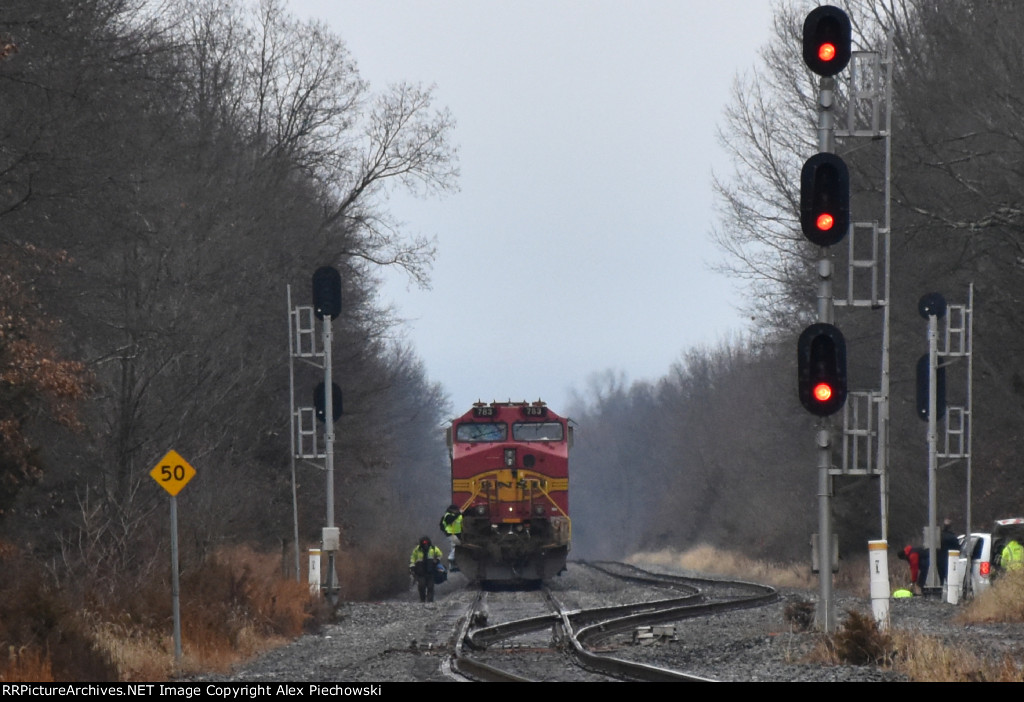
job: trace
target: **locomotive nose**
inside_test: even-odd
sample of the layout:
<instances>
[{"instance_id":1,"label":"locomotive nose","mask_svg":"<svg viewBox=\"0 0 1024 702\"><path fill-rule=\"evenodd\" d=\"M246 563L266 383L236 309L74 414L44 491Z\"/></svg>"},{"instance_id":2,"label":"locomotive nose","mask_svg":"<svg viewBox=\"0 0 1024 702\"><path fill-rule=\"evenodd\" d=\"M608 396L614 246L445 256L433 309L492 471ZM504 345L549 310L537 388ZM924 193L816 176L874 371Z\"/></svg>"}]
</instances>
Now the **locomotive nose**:
<instances>
[{"instance_id":1,"label":"locomotive nose","mask_svg":"<svg viewBox=\"0 0 1024 702\"><path fill-rule=\"evenodd\" d=\"M510 403L477 404L462 416L453 420L448 434L452 482L452 504L463 506L465 521L453 555L469 579L488 581L542 580L564 570L571 539L568 510L568 437L571 433L566 420L547 409L542 403Z\"/></svg>"}]
</instances>

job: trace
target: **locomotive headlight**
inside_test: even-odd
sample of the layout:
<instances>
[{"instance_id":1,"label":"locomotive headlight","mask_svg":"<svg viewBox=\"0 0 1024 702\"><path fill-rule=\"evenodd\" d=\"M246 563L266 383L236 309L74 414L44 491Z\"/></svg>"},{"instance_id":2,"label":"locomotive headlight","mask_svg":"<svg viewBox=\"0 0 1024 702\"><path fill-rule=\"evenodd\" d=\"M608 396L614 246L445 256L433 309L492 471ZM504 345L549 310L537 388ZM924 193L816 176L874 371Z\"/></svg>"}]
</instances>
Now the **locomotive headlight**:
<instances>
[{"instance_id":1,"label":"locomotive headlight","mask_svg":"<svg viewBox=\"0 0 1024 702\"><path fill-rule=\"evenodd\" d=\"M505 448L504 451L504 462L505 466L511 468L515 467L516 461L516 448Z\"/></svg>"}]
</instances>

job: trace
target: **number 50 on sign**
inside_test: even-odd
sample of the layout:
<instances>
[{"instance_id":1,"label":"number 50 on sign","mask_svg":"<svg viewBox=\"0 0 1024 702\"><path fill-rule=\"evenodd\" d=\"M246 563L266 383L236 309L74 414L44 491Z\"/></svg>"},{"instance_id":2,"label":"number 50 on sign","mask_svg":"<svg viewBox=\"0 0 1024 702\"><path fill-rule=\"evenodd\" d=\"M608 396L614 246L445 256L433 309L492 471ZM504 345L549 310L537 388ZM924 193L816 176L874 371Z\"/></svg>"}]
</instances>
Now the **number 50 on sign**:
<instances>
[{"instance_id":1,"label":"number 50 on sign","mask_svg":"<svg viewBox=\"0 0 1024 702\"><path fill-rule=\"evenodd\" d=\"M195 470L182 456L172 449L154 467L150 472L150 476L172 496L176 496L180 491L196 474Z\"/></svg>"}]
</instances>

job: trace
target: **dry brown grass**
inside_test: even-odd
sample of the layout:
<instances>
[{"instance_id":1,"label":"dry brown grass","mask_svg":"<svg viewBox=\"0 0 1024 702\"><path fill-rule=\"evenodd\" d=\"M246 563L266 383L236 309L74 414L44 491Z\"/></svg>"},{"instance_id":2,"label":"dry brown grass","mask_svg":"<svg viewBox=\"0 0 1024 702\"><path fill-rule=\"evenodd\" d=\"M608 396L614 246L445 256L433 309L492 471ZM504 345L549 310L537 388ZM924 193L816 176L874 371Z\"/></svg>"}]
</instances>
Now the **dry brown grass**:
<instances>
[{"instance_id":1,"label":"dry brown grass","mask_svg":"<svg viewBox=\"0 0 1024 702\"><path fill-rule=\"evenodd\" d=\"M34 648L20 651L13 646L9 646L6 664L0 666L0 681L7 683L50 682L54 681L50 656Z\"/></svg>"},{"instance_id":2,"label":"dry brown grass","mask_svg":"<svg viewBox=\"0 0 1024 702\"><path fill-rule=\"evenodd\" d=\"M115 671L102 656L95 651L82 618L65 593L51 585L43 568L9 544L0 544L0 624L0 649L4 654L0 659L0 682L16 681L45 682L67 680L109 681L115 679Z\"/></svg>"},{"instance_id":3,"label":"dry brown grass","mask_svg":"<svg viewBox=\"0 0 1024 702\"><path fill-rule=\"evenodd\" d=\"M806 588L813 588L817 580L806 565L775 563L751 559L740 554L720 549L707 545L699 545L682 553L668 549L655 552L636 553L627 560L633 563L650 563L739 578L781 587Z\"/></svg>"},{"instance_id":4,"label":"dry brown grass","mask_svg":"<svg viewBox=\"0 0 1024 702\"><path fill-rule=\"evenodd\" d=\"M854 665L888 665L892 660L894 653L894 643L892 637L880 628L871 616L851 609L839 631L830 639L837 658L846 663Z\"/></svg>"},{"instance_id":5,"label":"dry brown grass","mask_svg":"<svg viewBox=\"0 0 1024 702\"><path fill-rule=\"evenodd\" d=\"M898 633L896 637L901 654L897 667L915 680L942 682L981 681L1024 682L1024 667L1008 655L997 661L983 659L968 651L950 648L934 638L908 633ZM990 589L977 596L956 618L963 624L979 623L1024 623L1024 571L1008 573L1001 573Z\"/></svg>"},{"instance_id":6,"label":"dry brown grass","mask_svg":"<svg viewBox=\"0 0 1024 702\"><path fill-rule=\"evenodd\" d=\"M804 661L824 665L871 665L890 668L897 654L895 639L891 634L881 630L871 616L852 609L840 624L836 633L832 635L812 633L816 640L815 645Z\"/></svg>"},{"instance_id":7,"label":"dry brown grass","mask_svg":"<svg viewBox=\"0 0 1024 702\"><path fill-rule=\"evenodd\" d=\"M1019 570L1000 574L990 588L979 595L967 606L959 618L964 623L997 622L1024 622L1024 571Z\"/></svg>"},{"instance_id":8,"label":"dry brown grass","mask_svg":"<svg viewBox=\"0 0 1024 702\"><path fill-rule=\"evenodd\" d=\"M888 633L879 631L868 615L851 612L835 635L813 634L817 639L813 648L801 661L823 665L874 665L906 675L912 682L1024 682L1024 671L1011 657L1005 656L998 660L985 659L961 648L953 648L934 637L898 629Z\"/></svg>"},{"instance_id":9,"label":"dry brown grass","mask_svg":"<svg viewBox=\"0 0 1024 702\"><path fill-rule=\"evenodd\" d=\"M0 681L165 681L175 670L171 624L171 597L167 583L153 581L140 588L138 583L110 588L111 597L98 598L95 593L108 590L81 583L85 594L41 587L46 577L40 568L8 548L0 552L0 570L18 574L0 583L0 647L8 654L0 659ZM311 597L307 585L280 577L280 555L268 555L246 547L225 548L182 577L181 598L183 659L180 672L220 671L235 663L299 635L310 625L325 621L327 609Z\"/></svg>"},{"instance_id":10,"label":"dry brown grass","mask_svg":"<svg viewBox=\"0 0 1024 702\"><path fill-rule=\"evenodd\" d=\"M212 670L225 671L230 665L253 656L301 634L313 618L314 604L306 584L280 578L280 556L261 553L245 546L219 550L204 564L203 568L192 573L182 581L182 627L183 669L189 671Z\"/></svg>"},{"instance_id":11,"label":"dry brown grass","mask_svg":"<svg viewBox=\"0 0 1024 702\"><path fill-rule=\"evenodd\" d=\"M893 635L896 654L892 666L894 670L904 673L913 681L929 682L1024 682L1024 672L1009 656L996 661L980 658L974 654L961 648L951 648L935 638L910 632L895 631Z\"/></svg>"},{"instance_id":12,"label":"dry brown grass","mask_svg":"<svg viewBox=\"0 0 1024 702\"><path fill-rule=\"evenodd\" d=\"M749 580L778 587L814 590L818 589L818 575L811 572L807 563L786 563L753 559L734 552L703 544L683 552L667 549L655 552L640 552L627 559L631 563L652 563ZM870 591L868 556L864 554L845 560L834 578L834 586L856 596L869 597Z\"/></svg>"},{"instance_id":13,"label":"dry brown grass","mask_svg":"<svg viewBox=\"0 0 1024 702\"><path fill-rule=\"evenodd\" d=\"M96 650L106 657L116 670L118 679L125 682L166 680L173 672L173 645L169 642L170 637L148 628L141 626L105 620L97 615L87 615L94 623L92 627L93 642Z\"/></svg>"}]
</instances>

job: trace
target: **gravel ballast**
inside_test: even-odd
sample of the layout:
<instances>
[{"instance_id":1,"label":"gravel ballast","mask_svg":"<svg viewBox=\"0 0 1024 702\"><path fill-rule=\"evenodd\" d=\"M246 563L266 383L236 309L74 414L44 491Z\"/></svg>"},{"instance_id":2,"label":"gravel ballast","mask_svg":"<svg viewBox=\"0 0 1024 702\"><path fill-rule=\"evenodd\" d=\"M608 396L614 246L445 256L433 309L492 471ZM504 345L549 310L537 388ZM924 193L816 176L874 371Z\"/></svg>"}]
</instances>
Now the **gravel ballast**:
<instances>
[{"instance_id":1,"label":"gravel ballast","mask_svg":"<svg viewBox=\"0 0 1024 702\"><path fill-rule=\"evenodd\" d=\"M414 590L384 602L344 602L337 608L338 622L241 666L229 675L202 677L208 681L283 682L400 682L452 680L445 665L452 651L453 633L477 593L460 575L437 587L437 602L420 604ZM906 676L874 665L825 665L817 662L814 653L822 638L814 633L793 633L784 613L788 603L813 600L813 593L793 590L782 592L779 601L768 606L677 622L675 640L644 646L625 644L612 653L621 657L640 660L721 681L902 681ZM1007 654L1019 661L1024 651L1024 624L966 625L955 621L960 608L925 597L890 601L892 628L934 637L957 651L969 651L987 660L1002 660ZM552 582L552 588L563 602L579 596L582 606L594 606L594 589L607 592L607 585L595 588L593 571L571 564L569 572ZM847 610L870 611L869 601L841 596L836 599L841 621ZM616 592L605 595L608 605L639 595L623 584ZM567 665L554 658L553 665Z\"/></svg>"}]
</instances>

